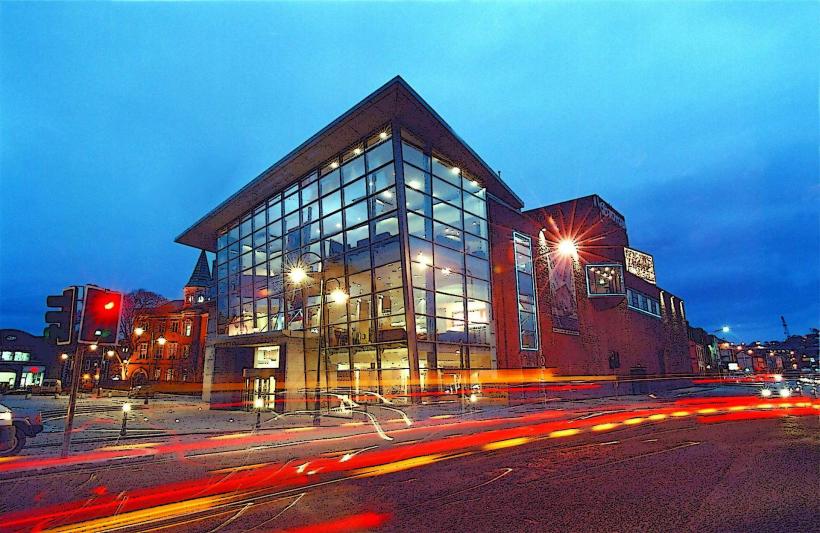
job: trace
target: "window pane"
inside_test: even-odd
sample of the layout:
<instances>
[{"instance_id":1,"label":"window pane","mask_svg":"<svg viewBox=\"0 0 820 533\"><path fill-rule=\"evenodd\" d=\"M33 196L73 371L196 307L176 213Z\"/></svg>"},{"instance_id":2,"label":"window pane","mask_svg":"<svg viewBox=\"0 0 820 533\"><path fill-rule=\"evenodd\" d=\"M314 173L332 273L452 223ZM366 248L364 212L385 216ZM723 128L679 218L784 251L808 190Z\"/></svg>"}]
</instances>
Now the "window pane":
<instances>
[{"instance_id":1,"label":"window pane","mask_svg":"<svg viewBox=\"0 0 820 533\"><path fill-rule=\"evenodd\" d=\"M365 198L367 194L364 177L344 187L343 192L345 205L349 205L358 200Z\"/></svg>"},{"instance_id":2,"label":"window pane","mask_svg":"<svg viewBox=\"0 0 820 533\"><path fill-rule=\"evenodd\" d=\"M342 221L342 212L336 212L336 213L322 219L322 227L323 235L330 235L339 232L343 228Z\"/></svg>"},{"instance_id":3,"label":"window pane","mask_svg":"<svg viewBox=\"0 0 820 533\"><path fill-rule=\"evenodd\" d=\"M388 165L377 170L368 175L367 182L370 194L374 193L395 184L395 169L394 165Z\"/></svg>"},{"instance_id":4,"label":"window pane","mask_svg":"<svg viewBox=\"0 0 820 533\"><path fill-rule=\"evenodd\" d=\"M403 160L408 162L424 170L429 170L430 166L430 158L421 151L423 150L402 141L402 154Z\"/></svg>"},{"instance_id":5,"label":"window pane","mask_svg":"<svg viewBox=\"0 0 820 533\"><path fill-rule=\"evenodd\" d=\"M367 160L367 165L368 169L372 170L377 168L392 160L393 158L393 154L392 143L388 142L384 142L368 150L366 154Z\"/></svg>"},{"instance_id":6,"label":"window pane","mask_svg":"<svg viewBox=\"0 0 820 533\"><path fill-rule=\"evenodd\" d=\"M486 280L490 280L490 271L489 262L484 260L469 256L466 257L467 270L467 274L473 276Z\"/></svg>"},{"instance_id":7,"label":"window pane","mask_svg":"<svg viewBox=\"0 0 820 533\"><path fill-rule=\"evenodd\" d=\"M331 213L336 211L341 208L341 196L340 191L337 191L322 198L321 202L322 208L322 212L323 216Z\"/></svg>"},{"instance_id":8,"label":"window pane","mask_svg":"<svg viewBox=\"0 0 820 533\"><path fill-rule=\"evenodd\" d=\"M432 211L431 198L428 196L409 187L406 187L406 203L408 211L415 211L430 217L432 216Z\"/></svg>"},{"instance_id":9,"label":"window pane","mask_svg":"<svg viewBox=\"0 0 820 533\"><path fill-rule=\"evenodd\" d=\"M300 216L298 212L294 212L284 218L284 231L287 232L294 230L300 226Z\"/></svg>"},{"instance_id":10,"label":"window pane","mask_svg":"<svg viewBox=\"0 0 820 533\"><path fill-rule=\"evenodd\" d=\"M395 236L397 236L399 232L398 223L398 218L395 216L391 216L376 221L374 225L373 234L373 240L376 241Z\"/></svg>"},{"instance_id":11,"label":"window pane","mask_svg":"<svg viewBox=\"0 0 820 533\"><path fill-rule=\"evenodd\" d=\"M463 234L461 230L445 225L439 222L434 222L433 227L434 232L433 236L436 243L460 250L463 250Z\"/></svg>"},{"instance_id":12,"label":"window pane","mask_svg":"<svg viewBox=\"0 0 820 533\"><path fill-rule=\"evenodd\" d=\"M445 269L451 272L460 273L464 271L463 260L464 262L464 255L448 248L436 245L435 248L434 265L440 269Z\"/></svg>"},{"instance_id":13,"label":"window pane","mask_svg":"<svg viewBox=\"0 0 820 533\"><path fill-rule=\"evenodd\" d=\"M375 285L376 291L380 291L388 289L397 288L402 286L401 264L397 262L375 268Z\"/></svg>"},{"instance_id":14,"label":"window pane","mask_svg":"<svg viewBox=\"0 0 820 533\"><path fill-rule=\"evenodd\" d=\"M464 298L438 292L435 296L435 304L436 302L435 312L436 316L451 318L456 318L462 320L465 318L464 306L465 302Z\"/></svg>"},{"instance_id":15,"label":"window pane","mask_svg":"<svg viewBox=\"0 0 820 533\"><path fill-rule=\"evenodd\" d=\"M354 249L362 246L366 246L370 243L369 232L369 224L364 224L346 231L346 235L347 249Z\"/></svg>"},{"instance_id":16,"label":"window pane","mask_svg":"<svg viewBox=\"0 0 820 533\"><path fill-rule=\"evenodd\" d=\"M349 286L348 288L351 299L371 292L371 274L370 270L366 270L356 274L351 274L349 277Z\"/></svg>"},{"instance_id":17,"label":"window pane","mask_svg":"<svg viewBox=\"0 0 820 533\"><path fill-rule=\"evenodd\" d=\"M486 218L486 204L484 200L470 194L464 194L463 197L464 205L464 209L483 218Z\"/></svg>"},{"instance_id":18,"label":"window pane","mask_svg":"<svg viewBox=\"0 0 820 533\"><path fill-rule=\"evenodd\" d=\"M489 248L488 241L476 236L466 233L464 235L465 251L470 254L484 258L489 258Z\"/></svg>"},{"instance_id":19,"label":"window pane","mask_svg":"<svg viewBox=\"0 0 820 533\"><path fill-rule=\"evenodd\" d=\"M366 248L359 251L346 254L346 262L348 270L348 273L355 273L370 269L370 250Z\"/></svg>"},{"instance_id":20,"label":"window pane","mask_svg":"<svg viewBox=\"0 0 820 533\"><path fill-rule=\"evenodd\" d=\"M319 184L321 195L324 195L330 192L339 188L340 184L340 173L338 169L337 169L322 177Z\"/></svg>"},{"instance_id":21,"label":"window pane","mask_svg":"<svg viewBox=\"0 0 820 533\"><path fill-rule=\"evenodd\" d=\"M486 221L468 213L464 213L464 229L469 232L484 238L488 237L487 223Z\"/></svg>"},{"instance_id":22,"label":"window pane","mask_svg":"<svg viewBox=\"0 0 820 533\"><path fill-rule=\"evenodd\" d=\"M302 205L306 205L318 199L318 181L313 181L313 182L302 187L301 192Z\"/></svg>"},{"instance_id":23,"label":"window pane","mask_svg":"<svg viewBox=\"0 0 820 533\"><path fill-rule=\"evenodd\" d=\"M492 368L492 358L490 348L480 348L471 346L469 350L469 361L471 369L488 369ZM476 334L481 336L481 332ZM471 337L473 334L471 331Z\"/></svg>"},{"instance_id":24,"label":"window pane","mask_svg":"<svg viewBox=\"0 0 820 533\"><path fill-rule=\"evenodd\" d=\"M374 218L386 213L390 212L396 209L397 205L395 188L389 188L371 197L371 216Z\"/></svg>"},{"instance_id":25,"label":"window pane","mask_svg":"<svg viewBox=\"0 0 820 533\"><path fill-rule=\"evenodd\" d=\"M318 202L314 202L302 208L302 224L313 222L320 218Z\"/></svg>"},{"instance_id":26,"label":"window pane","mask_svg":"<svg viewBox=\"0 0 820 533\"><path fill-rule=\"evenodd\" d=\"M431 220L414 213L407 213L408 227L408 231L409 235L421 238L428 240L432 240L433 235L432 224Z\"/></svg>"},{"instance_id":27,"label":"window pane","mask_svg":"<svg viewBox=\"0 0 820 533\"><path fill-rule=\"evenodd\" d=\"M407 186L417 191L424 192L429 194L431 192L430 185L430 175L414 167L405 164L403 168L404 172L404 179Z\"/></svg>"},{"instance_id":28,"label":"window pane","mask_svg":"<svg viewBox=\"0 0 820 533\"><path fill-rule=\"evenodd\" d=\"M455 295L464 296L464 279L463 275L446 271L447 270L435 269L435 278L436 290L439 292L444 292Z\"/></svg>"},{"instance_id":29,"label":"window pane","mask_svg":"<svg viewBox=\"0 0 820 533\"><path fill-rule=\"evenodd\" d=\"M416 315L416 335L419 340L432 340L435 332L435 318L423 315Z\"/></svg>"},{"instance_id":30,"label":"window pane","mask_svg":"<svg viewBox=\"0 0 820 533\"><path fill-rule=\"evenodd\" d=\"M491 301L490 289L489 282L475 278L467 277L467 296L470 298L474 298L487 301Z\"/></svg>"},{"instance_id":31,"label":"window pane","mask_svg":"<svg viewBox=\"0 0 820 533\"><path fill-rule=\"evenodd\" d=\"M392 239L390 240L380 242L373 245L373 262L374 266L377 266L400 260L400 247L398 239Z\"/></svg>"},{"instance_id":32,"label":"window pane","mask_svg":"<svg viewBox=\"0 0 820 533\"><path fill-rule=\"evenodd\" d=\"M461 184L461 181L459 169L433 156L432 161L432 170L433 174L455 184L460 188Z\"/></svg>"},{"instance_id":33,"label":"window pane","mask_svg":"<svg viewBox=\"0 0 820 533\"><path fill-rule=\"evenodd\" d=\"M433 218L438 221L445 223L456 228L461 229L462 225L461 211L455 207L445 203L438 203L433 208Z\"/></svg>"},{"instance_id":34,"label":"window pane","mask_svg":"<svg viewBox=\"0 0 820 533\"><path fill-rule=\"evenodd\" d=\"M354 345L366 344L375 341L374 334L374 324L372 320L364 320L360 321L355 321L350 323L351 344Z\"/></svg>"},{"instance_id":35,"label":"window pane","mask_svg":"<svg viewBox=\"0 0 820 533\"><path fill-rule=\"evenodd\" d=\"M376 301L376 316L382 316L398 314L403 314L405 311L403 289L399 288L379 293L375 295Z\"/></svg>"},{"instance_id":36,"label":"window pane","mask_svg":"<svg viewBox=\"0 0 820 533\"><path fill-rule=\"evenodd\" d=\"M353 205L345 204L350 206L344 209L345 218L345 227L349 228L364 222L368 219L367 202L363 200Z\"/></svg>"},{"instance_id":37,"label":"window pane","mask_svg":"<svg viewBox=\"0 0 820 533\"><path fill-rule=\"evenodd\" d=\"M413 286L429 290L433 290L434 288L433 280L434 276L434 268L426 264L423 263L411 262L411 271L413 282Z\"/></svg>"},{"instance_id":38,"label":"window pane","mask_svg":"<svg viewBox=\"0 0 820 533\"><path fill-rule=\"evenodd\" d=\"M355 179L364 175L365 172L364 157L358 157L342 165L341 170L342 183L349 183Z\"/></svg>"},{"instance_id":39,"label":"window pane","mask_svg":"<svg viewBox=\"0 0 820 533\"><path fill-rule=\"evenodd\" d=\"M298 210L299 206L299 197L298 193L295 193L290 196L286 197L284 201L284 213L287 214Z\"/></svg>"},{"instance_id":40,"label":"window pane","mask_svg":"<svg viewBox=\"0 0 820 533\"><path fill-rule=\"evenodd\" d=\"M436 340L440 342L445 342L462 343L467 342L466 330L464 321L446 318L436 318ZM440 359L438 363L442 363Z\"/></svg>"},{"instance_id":41,"label":"window pane","mask_svg":"<svg viewBox=\"0 0 820 533\"><path fill-rule=\"evenodd\" d=\"M414 298L415 312L419 314L429 314L431 315L435 313L435 301L433 292L420 289L413 289Z\"/></svg>"},{"instance_id":42,"label":"window pane","mask_svg":"<svg viewBox=\"0 0 820 533\"><path fill-rule=\"evenodd\" d=\"M411 260L430 265L432 263L433 251L433 246L428 242L414 237L410 237L409 240Z\"/></svg>"}]
</instances>

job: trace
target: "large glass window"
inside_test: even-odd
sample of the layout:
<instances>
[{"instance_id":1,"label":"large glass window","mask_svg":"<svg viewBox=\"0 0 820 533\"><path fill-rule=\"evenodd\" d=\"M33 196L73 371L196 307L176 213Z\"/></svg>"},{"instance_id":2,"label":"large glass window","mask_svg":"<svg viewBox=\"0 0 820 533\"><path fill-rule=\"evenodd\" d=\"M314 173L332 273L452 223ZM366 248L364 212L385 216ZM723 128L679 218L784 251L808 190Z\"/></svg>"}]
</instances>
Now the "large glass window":
<instances>
[{"instance_id":1,"label":"large glass window","mask_svg":"<svg viewBox=\"0 0 820 533\"><path fill-rule=\"evenodd\" d=\"M520 344L521 350L538 350L539 342L538 336L535 287L533 275L532 244L530 237L513 231L513 240L515 259L516 283L517 291Z\"/></svg>"}]
</instances>

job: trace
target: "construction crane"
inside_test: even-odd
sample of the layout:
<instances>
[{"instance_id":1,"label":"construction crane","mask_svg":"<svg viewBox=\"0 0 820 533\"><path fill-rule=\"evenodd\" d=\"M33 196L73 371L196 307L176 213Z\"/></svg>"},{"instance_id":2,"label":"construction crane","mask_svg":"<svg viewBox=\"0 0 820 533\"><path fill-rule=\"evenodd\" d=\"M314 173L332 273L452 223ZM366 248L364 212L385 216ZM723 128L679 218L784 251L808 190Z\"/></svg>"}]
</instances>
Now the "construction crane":
<instances>
[{"instance_id":1,"label":"construction crane","mask_svg":"<svg viewBox=\"0 0 820 533\"><path fill-rule=\"evenodd\" d=\"M787 323L784 317L785 316L781 316L781 322L782 324L785 337L786 341L790 336L790 334Z\"/></svg>"}]
</instances>

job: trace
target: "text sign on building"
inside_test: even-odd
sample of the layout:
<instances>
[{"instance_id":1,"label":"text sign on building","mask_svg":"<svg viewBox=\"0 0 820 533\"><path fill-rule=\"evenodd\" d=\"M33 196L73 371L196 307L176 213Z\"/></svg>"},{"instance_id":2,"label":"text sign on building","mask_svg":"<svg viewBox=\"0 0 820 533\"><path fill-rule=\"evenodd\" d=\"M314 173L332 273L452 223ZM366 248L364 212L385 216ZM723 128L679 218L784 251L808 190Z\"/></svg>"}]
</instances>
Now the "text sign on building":
<instances>
[{"instance_id":1,"label":"text sign on building","mask_svg":"<svg viewBox=\"0 0 820 533\"><path fill-rule=\"evenodd\" d=\"M650 255L631 248L625 247L624 252L627 271L641 278L650 283L655 284L656 280L653 257Z\"/></svg>"}]
</instances>

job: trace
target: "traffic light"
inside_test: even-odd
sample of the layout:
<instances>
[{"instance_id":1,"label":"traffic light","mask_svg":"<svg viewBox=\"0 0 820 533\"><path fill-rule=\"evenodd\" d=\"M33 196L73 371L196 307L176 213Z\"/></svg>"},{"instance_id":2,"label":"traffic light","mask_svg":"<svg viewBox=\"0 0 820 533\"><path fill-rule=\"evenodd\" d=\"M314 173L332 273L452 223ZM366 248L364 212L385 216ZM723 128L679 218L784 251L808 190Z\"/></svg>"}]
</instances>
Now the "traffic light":
<instances>
[{"instance_id":1,"label":"traffic light","mask_svg":"<svg viewBox=\"0 0 820 533\"><path fill-rule=\"evenodd\" d=\"M55 311L47 311L45 314L45 322L49 324L45 331L45 335L53 342L59 345L71 344L72 340L76 292L75 287L69 287L63 291L62 295L51 295L47 297L47 306L59 309Z\"/></svg>"},{"instance_id":2,"label":"traffic light","mask_svg":"<svg viewBox=\"0 0 820 533\"><path fill-rule=\"evenodd\" d=\"M78 342L92 344L117 344L119 324L121 315L123 297L122 293L108 290L93 286L86 286L82 317Z\"/></svg>"}]
</instances>

